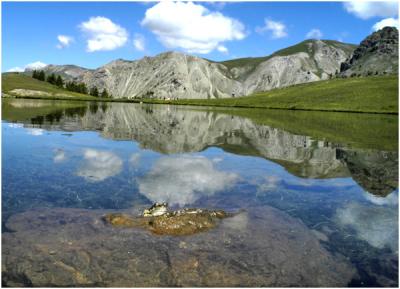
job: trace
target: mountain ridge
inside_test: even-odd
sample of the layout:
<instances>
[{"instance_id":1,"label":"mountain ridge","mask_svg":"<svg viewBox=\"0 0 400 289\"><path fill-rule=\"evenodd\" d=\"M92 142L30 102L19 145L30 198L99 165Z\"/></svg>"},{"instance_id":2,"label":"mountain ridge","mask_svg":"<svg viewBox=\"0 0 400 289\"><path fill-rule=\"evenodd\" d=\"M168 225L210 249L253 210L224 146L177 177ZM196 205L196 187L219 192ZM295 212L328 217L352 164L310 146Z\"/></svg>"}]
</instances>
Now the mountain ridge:
<instances>
[{"instance_id":1,"label":"mountain ridge","mask_svg":"<svg viewBox=\"0 0 400 289\"><path fill-rule=\"evenodd\" d=\"M329 79L335 76L348 77L347 72L343 74L343 64L355 57L361 48L354 45L331 40L308 39L299 43L277 51L268 56L241 58L217 62L185 53L173 51L163 52L153 57L146 56L137 60L117 59L95 69L88 69L73 65L48 65L43 70L47 73L61 74L67 80L73 80L84 83L90 88L94 86L101 90L105 89L116 98L198 99L229 98L240 96L246 96L263 91L316 81ZM385 54L386 61L381 62L382 68L394 56ZM371 38L378 33L386 35L384 29L367 37Z\"/></svg>"}]
</instances>

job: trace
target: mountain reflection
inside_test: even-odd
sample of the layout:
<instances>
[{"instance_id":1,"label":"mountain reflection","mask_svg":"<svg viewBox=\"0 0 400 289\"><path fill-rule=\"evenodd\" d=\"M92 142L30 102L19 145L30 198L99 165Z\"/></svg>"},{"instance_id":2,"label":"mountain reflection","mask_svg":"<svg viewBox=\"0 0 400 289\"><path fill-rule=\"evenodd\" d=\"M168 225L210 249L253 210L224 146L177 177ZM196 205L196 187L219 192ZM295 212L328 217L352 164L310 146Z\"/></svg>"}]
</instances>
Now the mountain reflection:
<instances>
[{"instance_id":1,"label":"mountain reflection","mask_svg":"<svg viewBox=\"0 0 400 289\"><path fill-rule=\"evenodd\" d=\"M264 124L259 124L245 117L241 117L215 111L204 111L173 106L140 105L111 103L112 104L81 103L62 108L56 107L44 113L43 107L32 109L28 118L20 117L25 126L37 132L41 129L70 131L91 130L99 131L103 137L118 140L135 140L143 148L167 154L198 152L212 146L220 147L226 151L236 154L256 156L271 160L285 167L291 174L304 178L326 178L351 177L367 191L378 196L386 196L398 187L398 155L396 151L385 151L374 149L364 149L327 141L293 133ZM118 173L122 165L117 157L110 156L103 153L85 152L86 164L78 171L78 175L98 181ZM164 162L170 162L176 176L180 173L174 163L179 164L174 157L159 161L161 166L167 166ZM11 114L8 110L27 109L9 104L4 107L6 116ZM157 175L158 180L171 177L160 174L155 166L153 173ZM144 192L148 194L152 189L147 187L145 180L141 180ZM132 165L139 161L140 156L133 156ZM273 186L276 180L269 180L268 186ZM202 159L194 162L202 163ZM204 164L198 164L200 168Z\"/></svg>"}]
</instances>

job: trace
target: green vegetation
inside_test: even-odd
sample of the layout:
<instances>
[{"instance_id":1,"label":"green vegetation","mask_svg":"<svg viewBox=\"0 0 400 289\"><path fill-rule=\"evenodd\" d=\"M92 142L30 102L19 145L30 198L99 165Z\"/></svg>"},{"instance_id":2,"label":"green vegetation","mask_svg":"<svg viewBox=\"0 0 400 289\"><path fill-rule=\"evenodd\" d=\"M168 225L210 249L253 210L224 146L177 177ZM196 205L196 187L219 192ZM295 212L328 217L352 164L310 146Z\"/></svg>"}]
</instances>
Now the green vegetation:
<instances>
[{"instance_id":1,"label":"green vegetation","mask_svg":"<svg viewBox=\"0 0 400 289\"><path fill-rule=\"evenodd\" d=\"M57 77L55 81L55 85L49 83L45 81L41 81L30 76L18 73L2 73L2 92L12 96L20 97L33 98L60 99L69 99L73 98L81 100L93 100L94 97L80 93L65 90L59 86L61 82ZM23 95L12 91L16 89L21 89L34 91L38 92L37 94ZM41 73L37 72L38 77L42 77Z\"/></svg>"},{"instance_id":2,"label":"green vegetation","mask_svg":"<svg viewBox=\"0 0 400 289\"><path fill-rule=\"evenodd\" d=\"M176 104L233 107L269 108L278 109L314 110L323 111L359 112L380 113L387 113L398 114L398 76L374 76L371 77L336 79L296 85L289 87L258 93L247 97L220 99L199 99L187 100L167 101L169 103ZM166 103L166 101L159 101L161 103Z\"/></svg>"},{"instance_id":3,"label":"green vegetation","mask_svg":"<svg viewBox=\"0 0 400 289\"><path fill-rule=\"evenodd\" d=\"M33 118L44 118L45 116L69 109L81 109L87 107L87 103L80 101L62 101L58 100L36 99L32 100L26 99L16 99L6 98L2 100L2 119L13 122L18 122L31 120Z\"/></svg>"},{"instance_id":4,"label":"green vegetation","mask_svg":"<svg viewBox=\"0 0 400 289\"><path fill-rule=\"evenodd\" d=\"M309 53L314 51L309 49L310 44L313 44L313 40L305 40L295 45L279 50L268 56L262 57L257 57L241 58L220 62L230 69L237 67L243 67L248 66L254 69L258 64L271 58L275 56L287 56L293 54L302 52ZM322 40L327 44L347 50L350 54L357 46L352 44L348 44L330 40Z\"/></svg>"},{"instance_id":5,"label":"green vegetation","mask_svg":"<svg viewBox=\"0 0 400 289\"><path fill-rule=\"evenodd\" d=\"M99 95L99 93L97 87L93 86L90 90L90 93L89 94L95 97L98 97Z\"/></svg>"},{"instance_id":6,"label":"green vegetation","mask_svg":"<svg viewBox=\"0 0 400 289\"><path fill-rule=\"evenodd\" d=\"M394 115L382 114L363 114L330 112L308 111L297 111L287 110L285 111L277 110L237 108L214 108L219 112L246 118L250 119L254 122L261 125L266 125L284 130L295 134L311 136L315 139L345 144L351 147L367 149L376 149L393 151L398 149L398 117Z\"/></svg>"}]
</instances>

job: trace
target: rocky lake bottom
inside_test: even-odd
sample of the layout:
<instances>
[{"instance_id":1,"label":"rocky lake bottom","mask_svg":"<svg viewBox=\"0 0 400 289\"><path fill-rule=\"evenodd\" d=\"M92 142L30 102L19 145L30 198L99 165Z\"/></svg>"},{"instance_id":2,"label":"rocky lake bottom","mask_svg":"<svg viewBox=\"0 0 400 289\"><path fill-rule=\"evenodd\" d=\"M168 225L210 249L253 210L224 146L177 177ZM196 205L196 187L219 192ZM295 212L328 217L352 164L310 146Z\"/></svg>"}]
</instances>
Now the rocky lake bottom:
<instances>
[{"instance_id":1,"label":"rocky lake bottom","mask_svg":"<svg viewBox=\"0 0 400 289\"><path fill-rule=\"evenodd\" d=\"M118 104L11 99L3 100L2 137L2 285L10 287L84 287L167 287L171 286L232 287L240 286L257 287L398 287L398 116L256 110L249 112L237 109L228 110L160 105ZM233 216L219 220L211 230L186 235L157 235L143 228L115 227L104 222L104 216L111 213L120 213L138 216L155 202L168 202L171 209L196 208L236 212Z\"/></svg>"}]
</instances>

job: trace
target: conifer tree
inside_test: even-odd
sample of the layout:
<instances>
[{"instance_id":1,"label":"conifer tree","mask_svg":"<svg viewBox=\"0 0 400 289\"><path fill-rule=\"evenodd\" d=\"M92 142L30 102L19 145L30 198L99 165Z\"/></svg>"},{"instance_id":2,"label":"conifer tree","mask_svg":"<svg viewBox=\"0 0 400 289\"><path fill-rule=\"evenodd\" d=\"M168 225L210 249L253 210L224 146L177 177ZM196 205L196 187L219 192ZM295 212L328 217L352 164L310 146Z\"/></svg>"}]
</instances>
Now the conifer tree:
<instances>
[{"instance_id":1,"label":"conifer tree","mask_svg":"<svg viewBox=\"0 0 400 289\"><path fill-rule=\"evenodd\" d=\"M46 78L45 73L42 69L38 74L38 78L36 79L43 81L45 81Z\"/></svg>"},{"instance_id":2,"label":"conifer tree","mask_svg":"<svg viewBox=\"0 0 400 289\"><path fill-rule=\"evenodd\" d=\"M90 90L90 95L97 97L99 96L99 94L98 90L96 86L93 86Z\"/></svg>"},{"instance_id":3,"label":"conifer tree","mask_svg":"<svg viewBox=\"0 0 400 289\"><path fill-rule=\"evenodd\" d=\"M47 82L49 82L51 84L55 84L56 78L53 72L52 74L47 77Z\"/></svg>"},{"instance_id":4,"label":"conifer tree","mask_svg":"<svg viewBox=\"0 0 400 289\"><path fill-rule=\"evenodd\" d=\"M58 75L56 79L55 83L58 87L62 88L64 84L64 81L62 79L60 75Z\"/></svg>"},{"instance_id":5,"label":"conifer tree","mask_svg":"<svg viewBox=\"0 0 400 289\"><path fill-rule=\"evenodd\" d=\"M107 91L106 88L104 88L101 95L102 98L108 98L109 96Z\"/></svg>"}]
</instances>

